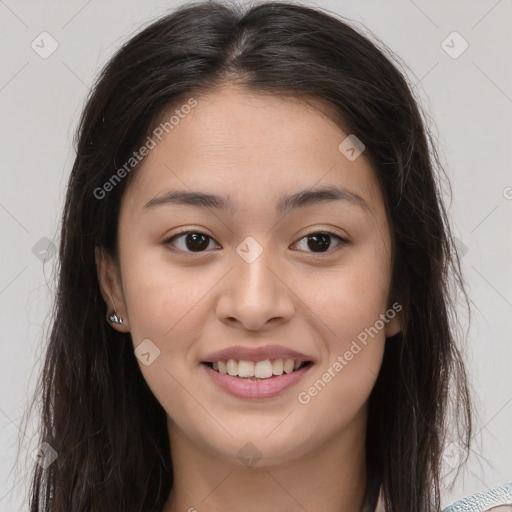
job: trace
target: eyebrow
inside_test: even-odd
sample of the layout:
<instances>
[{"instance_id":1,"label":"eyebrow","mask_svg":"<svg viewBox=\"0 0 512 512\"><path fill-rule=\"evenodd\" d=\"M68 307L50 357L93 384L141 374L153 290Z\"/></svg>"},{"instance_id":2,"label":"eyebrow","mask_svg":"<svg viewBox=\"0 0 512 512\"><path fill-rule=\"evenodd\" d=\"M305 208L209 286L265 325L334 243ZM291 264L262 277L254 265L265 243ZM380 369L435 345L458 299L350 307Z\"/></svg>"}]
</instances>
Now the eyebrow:
<instances>
[{"instance_id":1,"label":"eyebrow","mask_svg":"<svg viewBox=\"0 0 512 512\"><path fill-rule=\"evenodd\" d=\"M363 198L343 187L333 186L328 187L302 190L293 194L280 197L276 204L276 211L280 216L294 209L307 207L318 204L336 201L344 201L358 208L364 213L372 213L372 210ZM229 196L225 197L214 194L198 191L174 190L152 199L145 204L144 209L146 211L157 206L171 204L186 205L201 208L211 208L223 211L228 211L233 215L236 211L236 204Z\"/></svg>"}]
</instances>

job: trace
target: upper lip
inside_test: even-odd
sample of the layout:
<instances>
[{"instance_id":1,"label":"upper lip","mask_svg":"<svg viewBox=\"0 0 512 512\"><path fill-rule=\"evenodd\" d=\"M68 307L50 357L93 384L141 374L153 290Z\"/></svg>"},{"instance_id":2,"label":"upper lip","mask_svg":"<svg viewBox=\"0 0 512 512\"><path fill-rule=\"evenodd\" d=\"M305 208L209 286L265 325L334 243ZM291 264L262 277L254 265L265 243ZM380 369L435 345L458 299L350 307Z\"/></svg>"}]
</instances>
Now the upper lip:
<instances>
[{"instance_id":1,"label":"upper lip","mask_svg":"<svg viewBox=\"0 0 512 512\"><path fill-rule=\"evenodd\" d=\"M229 359L253 361L257 361L281 359L292 359L303 362L308 361L314 361L311 357L291 349L278 345L267 345L260 347L254 347L234 346L214 352L206 356L202 362L207 362L211 363L219 361L224 361Z\"/></svg>"}]
</instances>

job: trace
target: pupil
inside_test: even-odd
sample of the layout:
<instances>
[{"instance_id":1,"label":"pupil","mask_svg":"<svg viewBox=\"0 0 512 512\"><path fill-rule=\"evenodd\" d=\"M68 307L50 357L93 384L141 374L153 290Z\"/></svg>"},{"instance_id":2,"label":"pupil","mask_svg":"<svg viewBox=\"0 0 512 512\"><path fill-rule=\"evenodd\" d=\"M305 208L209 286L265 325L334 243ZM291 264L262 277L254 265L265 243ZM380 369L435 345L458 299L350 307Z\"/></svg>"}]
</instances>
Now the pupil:
<instances>
[{"instance_id":1,"label":"pupil","mask_svg":"<svg viewBox=\"0 0 512 512\"><path fill-rule=\"evenodd\" d=\"M208 244L208 236L198 233L189 233L186 238L186 245L188 250L195 251L200 251L203 249L207 248Z\"/></svg>"},{"instance_id":2,"label":"pupil","mask_svg":"<svg viewBox=\"0 0 512 512\"><path fill-rule=\"evenodd\" d=\"M198 252L208 247L208 236L200 233L189 233L186 238L186 245L188 250ZM311 250L315 250L318 252L328 250L330 243L330 235L325 233L318 233L320 234L308 235L308 246Z\"/></svg>"},{"instance_id":3,"label":"pupil","mask_svg":"<svg viewBox=\"0 0 512 512\"><path fill-rule=\"evenodd\" d=\"M321 250L328 250L330 243L330 235L324 233L319 234L308 235L308 247L313 250L315 246Z\"/></svg>"}]
</instances>

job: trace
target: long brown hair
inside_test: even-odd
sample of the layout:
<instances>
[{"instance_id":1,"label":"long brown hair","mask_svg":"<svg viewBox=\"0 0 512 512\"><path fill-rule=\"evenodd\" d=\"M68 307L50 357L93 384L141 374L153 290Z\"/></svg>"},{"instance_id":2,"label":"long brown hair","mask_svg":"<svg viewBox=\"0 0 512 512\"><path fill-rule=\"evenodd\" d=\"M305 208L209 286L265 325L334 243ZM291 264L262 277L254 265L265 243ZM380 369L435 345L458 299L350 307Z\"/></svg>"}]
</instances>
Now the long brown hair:
<instances>
[{"instance_id":1,"label":"long brown hair","mask_svg":"<svg viewBox=\"0 0 512 512\"><path fill-rule=\"evenodd\" d=\"M48 443L59 455L47 468L34 463L30 494L30 512L160 512L172 488L173 476L165 412L147 386L136 361L130 335L114 331L105 320L106 310L96 274L95 248L102 247L116 256L119 202L138 165L100 199L97 192L146 140L163 112L183 100L232 80L252 91L316 99L326 105L343 130L359 137L380 181L395 242L391 297L403 306L402 331L387 342L381 371L369 400L367 438L367 464L380 473L387 511L402 512L439 510L442 452L449 427L455 424L458 444L470 448L472 412L464 363L455 341L455 287L460 291L470 307L440 188L443 172L428 125L408 82L391 53L350 26L344 19L325 11L283 1L263 3L246 8L209 1L186 4L148 26L125 44L106 65L95 84L85 105L75 140L76 156L69 180L62 219L57 288L43 370L33 399L41 404L40 443Z\"/></svg>"}]
</instances>

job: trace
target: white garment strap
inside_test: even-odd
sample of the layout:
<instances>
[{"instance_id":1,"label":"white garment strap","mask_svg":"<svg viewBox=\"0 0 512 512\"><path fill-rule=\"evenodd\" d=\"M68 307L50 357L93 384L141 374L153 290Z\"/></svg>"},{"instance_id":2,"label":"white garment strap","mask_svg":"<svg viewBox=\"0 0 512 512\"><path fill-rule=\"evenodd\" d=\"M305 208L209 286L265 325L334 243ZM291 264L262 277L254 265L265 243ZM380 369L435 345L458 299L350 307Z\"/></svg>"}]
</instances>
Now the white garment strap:
<instances>
[{"instance_id":1,"label":"white garment strap","mask_svg":"<svg viewBox=\"0 0 512 512\"><path fill-rule=\"evenodd\" d=\"M496 507L502 505L512 505L512 482L510 482L473 494L452 504L443 510L443 512L486 512L493 507Z\"/></svg>"}]
</instances>

